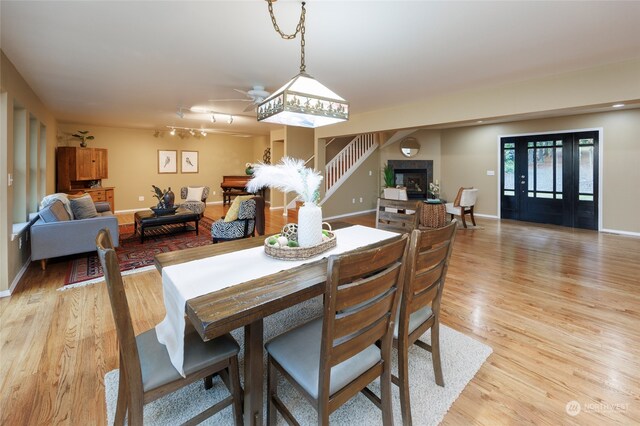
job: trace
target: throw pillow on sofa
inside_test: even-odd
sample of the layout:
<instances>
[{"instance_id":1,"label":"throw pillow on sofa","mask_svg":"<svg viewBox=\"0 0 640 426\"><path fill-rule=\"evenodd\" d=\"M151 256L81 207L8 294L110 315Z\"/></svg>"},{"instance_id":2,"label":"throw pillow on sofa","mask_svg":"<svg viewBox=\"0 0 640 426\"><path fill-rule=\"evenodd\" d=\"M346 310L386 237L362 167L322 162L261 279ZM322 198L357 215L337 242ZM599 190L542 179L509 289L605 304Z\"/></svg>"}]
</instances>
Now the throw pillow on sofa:
<instances>
[{"instance_id":1,"label":"throw pillow on sofa","mask_svg":"<svg viewBox=\"0 0 640 426\"><path fill-rule=\"evenodd\" d=\"M85 194L77 198L70 198L71 209L72 209L75 219L84 219L91 218L99 216L98 215L94 202L89 194Z\"/></svg>"},{"instance_id":2,"label":"throw pillow on sofa","mask_svg":"<svg viewBox=\"0 0 640 426\"><path fill-rule=\"evenodd\" d=\"M71 218L66 210L63 202L59 200L55 200L54 202L45 207L39 211L39 215L42 220L47 223L62 221L67 221L71 220Z\"/></svg>"}]
</instances>

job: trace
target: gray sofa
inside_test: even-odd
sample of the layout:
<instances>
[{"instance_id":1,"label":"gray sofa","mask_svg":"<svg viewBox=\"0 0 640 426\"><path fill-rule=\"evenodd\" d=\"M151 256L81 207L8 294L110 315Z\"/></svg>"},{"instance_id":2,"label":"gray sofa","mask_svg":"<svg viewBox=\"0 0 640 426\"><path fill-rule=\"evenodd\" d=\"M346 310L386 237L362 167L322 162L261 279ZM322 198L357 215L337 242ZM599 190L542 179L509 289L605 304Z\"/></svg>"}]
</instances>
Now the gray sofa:
<instances>
[{"instance_id":1,"label":"gray sofa","mask_svg":"<svg viewBox=\"0 0 640 426\"><path fill-rule=\"evenodd\" d=\"M110 211L110 205L106 202L95 202L97 216L83 219L71 219L70 215L66 214L65 208L59 200L51 205L40 210L38 219L31 226L30 232L31 250L31 260L41 260L42 269L46 269L46 259L51 258L86 252L95 251L96 247L95 239L99 230L105 228L109 229L116 248L119 242L119 233L117 217Z\"/></svg>"}]
</instances>

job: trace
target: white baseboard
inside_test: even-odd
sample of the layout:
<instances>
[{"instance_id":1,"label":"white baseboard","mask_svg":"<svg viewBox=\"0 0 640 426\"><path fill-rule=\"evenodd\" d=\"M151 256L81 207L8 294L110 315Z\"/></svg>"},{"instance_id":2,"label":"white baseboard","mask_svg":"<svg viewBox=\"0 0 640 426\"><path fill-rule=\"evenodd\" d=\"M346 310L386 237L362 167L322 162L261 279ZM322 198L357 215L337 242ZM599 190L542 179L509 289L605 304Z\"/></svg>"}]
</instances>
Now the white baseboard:
<instances>
[{"instance_id":1,"label":"white baseboard","mask_svg":"<svg viewBox=\"0 0 640 426\"><path fill-rule=\"evenodd\" d=\"M8 290L1 291L0 294L0 298L11 296L11 295L14 291L19 283L22 277L28 268L31 263L31 257L29 257L27 261L20 270L12 282Z\"/></svg>"},{"instance_id":2,"label":"white baseboard","mask_svg":"<svg viewBox=\"0 0 640 426\"><path fill-rule=\"evenodd\" d=\"M604 228L600 230L600 232L616 234L635 237L640 237L640 232L635 232L619 230Z\"/></svg>"},{"instance_id":3,"label":"white baseboard","mask_svg":"<svg viewBox=\"0 0 640 426\"><path fill-rule=\"evenodd\" d=\"M377 210L375 209L369 209L371 210L367 210L355 212L332 216L324 218L323 219L324 221L337 219L347 217L359 215L374 212Z\"/></svg>"},{"instance_id":4,"label":"white baseboard","mask_svg":"<svg viewBox=\"0 0 640 426\"><path fill-rule=\"evenodd\" d=\"M275 207L270 206L269 209L272 210L282 210L285 208L283 207L285 206Z\"/></svg>"},{"instance_id":5,"label":"white baseboard","mask_svg":"<svg viewBox=\"0 0 640 426\"><path fill-rule=\"evenodd\" d=\"M477 213L474 212L474 216L477 217L489 218L494 219L500 219L500 217L496 215L481 214Z\"/></svg>"}]
</instances>

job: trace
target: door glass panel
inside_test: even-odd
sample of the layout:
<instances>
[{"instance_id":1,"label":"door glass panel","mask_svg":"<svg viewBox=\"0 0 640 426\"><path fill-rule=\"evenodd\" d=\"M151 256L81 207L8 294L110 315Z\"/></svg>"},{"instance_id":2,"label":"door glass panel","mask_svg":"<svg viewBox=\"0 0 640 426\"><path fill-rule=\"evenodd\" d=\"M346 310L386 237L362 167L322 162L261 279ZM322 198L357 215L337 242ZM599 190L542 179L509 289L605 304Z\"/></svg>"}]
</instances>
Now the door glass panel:
<instances>
[{"instance_id":1,"label":"door glass panel","mask_svg":"<svg viewBox=\"0 0 640 426\"><path fill-rule=\"evenodd\" d=\"M579 195L579 200L582 201L593 201L594 199L593 195Z\"/></svg>"},{"instance_id":2,"label":"door glass panel","mask_svg":"<svg viewBox=\"0 0 640 426\"><path fill-rule=\"evenodd\" d=\"M534 155L535 149L528 149L528 190L530 191L534 190Z\"/></svg>"},{"instance_id":3,"label":"door glass panel","mask_svg":"<svg viewBox=\"0 0 640 426\"><path fill-rule=\"evenodd\" d=\"M554 145L553 141L538 141L540 142L536 142L536 146L539 147L552 146Z\"/></svg>"},{"instance_id":4,"label":"door glass panel","mask_svg":"<svg viewBox=\"0 0 640 426\"><path fill-rule=\"evenodd\" d=\"M515 177L514 173L515 157L515 149L504 149L504 189L515 190Z\"/></svg>"},{"instance_id":5,"label":"door glass panel","mask_svg":"<svg viewBox=\"0 0 640 426\"><path fill-rule=\"evenodd\" d=\"M586 139L579 139L579 145L589 145L594 143L594 140L592 138L588 138Z\"/></svg>"},{"instance_id":6,"label":"door glass panel","mask_svg":"<svg viewBox=\"0 0 640 426\"><path fill-rule=\"evenodd\" d=\"M528 192L528 197L532 198L533 196L534 198L534 192Z\"/></svg>"},{"instance_id":7,"label":"door glass panel","mask_svg":"<svg viewBox=\"0 0 640 426\"><path fill-rule=\"evenodd\" d=\"M553 191L553 148L538 148L536 151L536 184L535 189L538 191Z\"/></svg>"},{"instance_id":8,"label":"door glass panel","mask_svg":"<svg viewBox=\"0 0 640 426\"><path fill-rule=\"evenodd\" d=\"M556 187L555 191L558 192L562 192L563 190L562 184L563 180L562 165L562 147L559 147L555 149L556 155Z\"/></svg>"},{"instance_id":9,"label":"door glass panel","mask_svg":"<svg viewBox=\"0 0 640 426\"><path fill-rule=\"evenodd\" d=\"M557 199L561 199L563 198L563 194L561 193L556 193L555 198Z\"/></svg>"},{"instance_id":10,"label":"door glass panel","mask_svg":"<svg viewBox=\"0 0 640 426\"><path fill-rule=\"evenodd\" d=\"M563 142L562 140L557 140L555 143L556 146L562 146Z\"/></svg>"},{"instance_id":11,"label":"door glass panel","mask_svg":"<svg viewBox=\"0 0 640 426\"><path fill-rule=\"evenodd\" d=\"M515 191L511 190L507 190L503 191L503 193L505 196L515 196Z\"/></svg>"},{"instance_id":12,"label":"door glass panel","mask_svg":"<svg viewBox=\"0 0 640 426\"><path fill-rule=\"evenodd\" d=\"M579 194L593 194L594 166L594 146L579 146Z\"/></svg>"},{"instance_id":13,"label":"door glass panel","mask_svg":"<svg viewBox=\"0 0 640 426\"><path fill-rule=\"evenodd\" d=\"M554 198L554 194L552 193L545 193L537 192L536 194L537 198L545 198L550 199Z\"/></svg>"}]
</instances>

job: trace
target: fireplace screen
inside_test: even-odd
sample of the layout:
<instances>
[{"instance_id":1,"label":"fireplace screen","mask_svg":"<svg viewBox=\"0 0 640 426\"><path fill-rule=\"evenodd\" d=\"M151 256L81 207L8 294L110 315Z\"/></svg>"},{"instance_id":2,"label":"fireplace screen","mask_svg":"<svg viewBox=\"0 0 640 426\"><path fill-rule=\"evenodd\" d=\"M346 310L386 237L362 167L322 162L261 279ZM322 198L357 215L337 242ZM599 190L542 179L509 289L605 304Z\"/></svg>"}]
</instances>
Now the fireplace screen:
<instances>
[{"instance_id":1,"label":"fireplace screen","mask_svg":"<svg viewBox=\"0 0 640 426\"><path fill-rule=\"evenodd\" d=\"M427 173L416 171L412 171L396 170L395 177L396 181L396 185L400 185L406 187L408 198L426 198L428 185L427 178Z\"/></svg>"}]
</instances>

